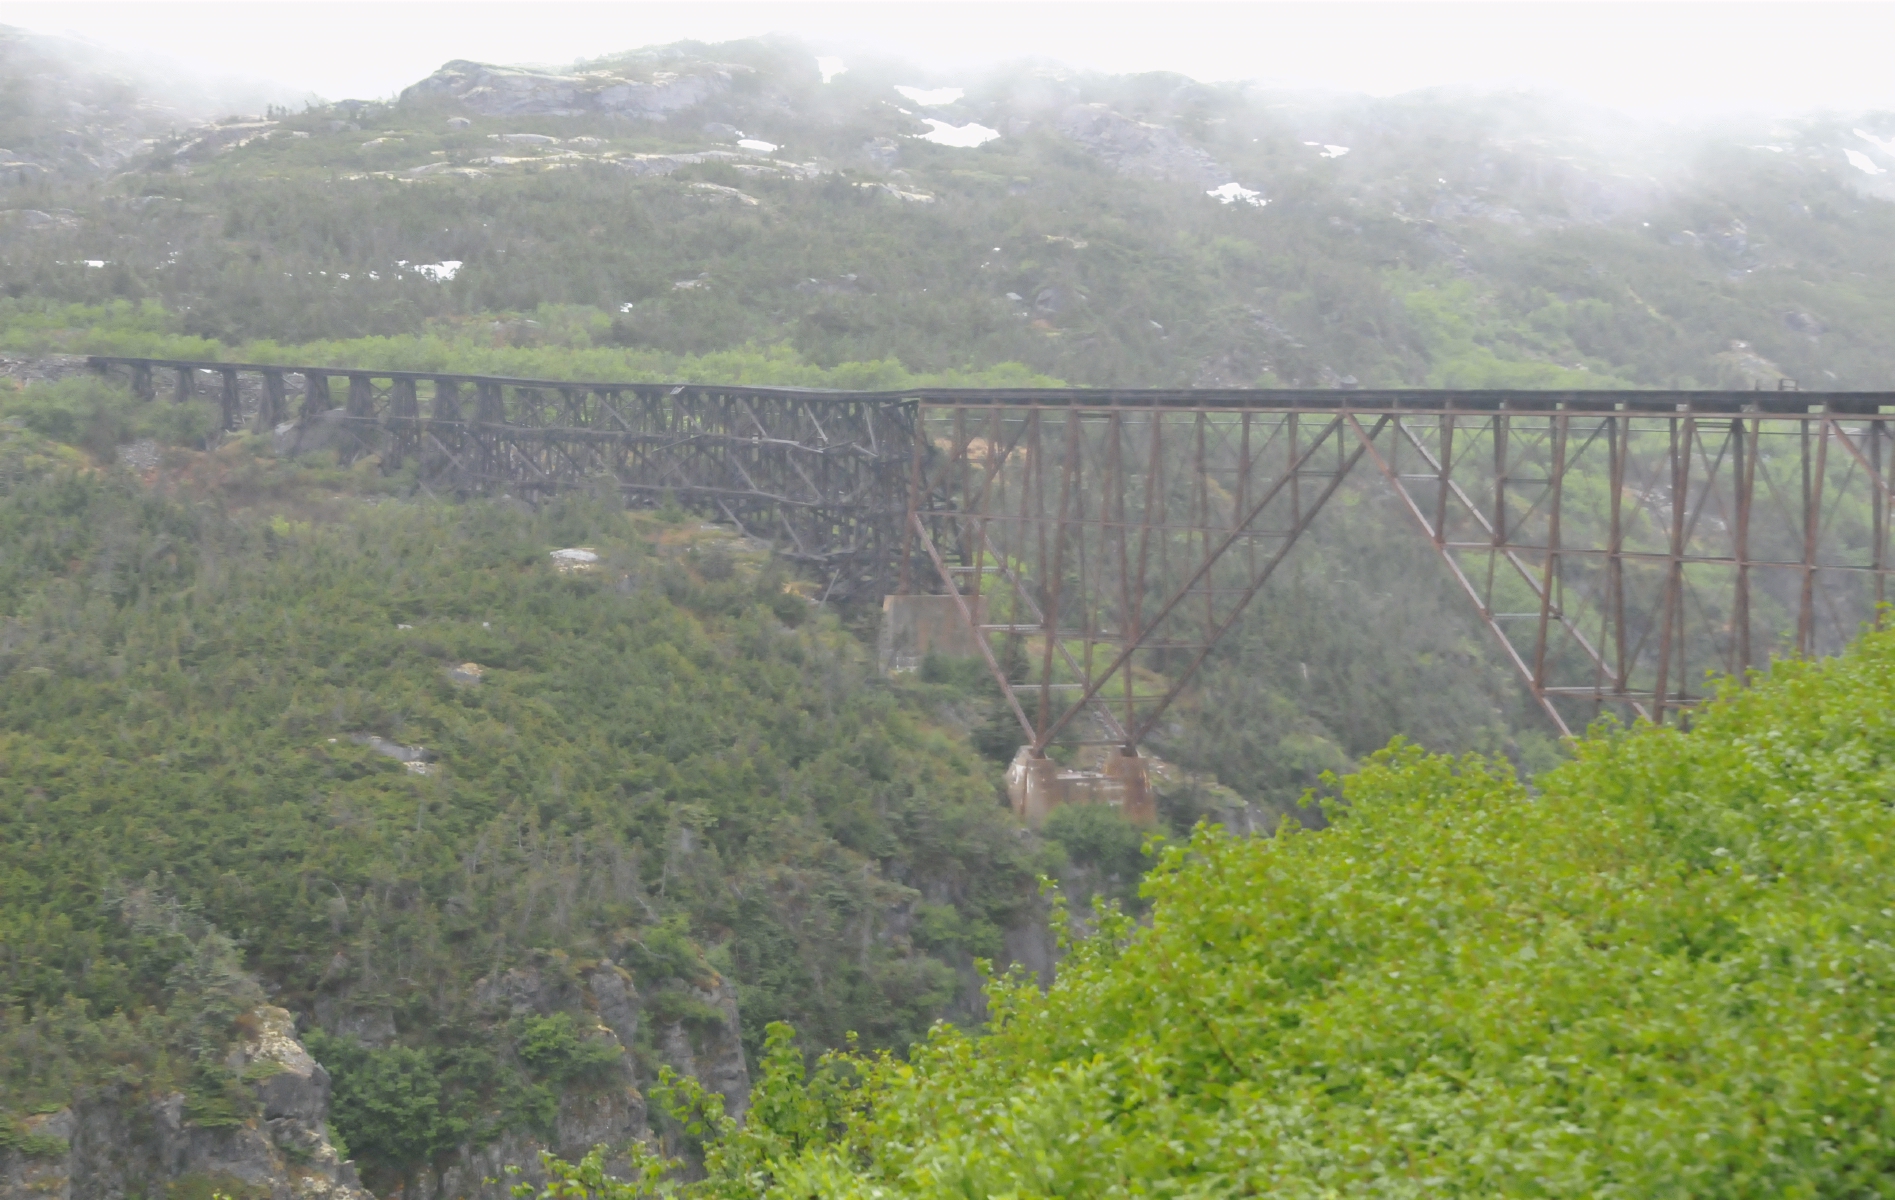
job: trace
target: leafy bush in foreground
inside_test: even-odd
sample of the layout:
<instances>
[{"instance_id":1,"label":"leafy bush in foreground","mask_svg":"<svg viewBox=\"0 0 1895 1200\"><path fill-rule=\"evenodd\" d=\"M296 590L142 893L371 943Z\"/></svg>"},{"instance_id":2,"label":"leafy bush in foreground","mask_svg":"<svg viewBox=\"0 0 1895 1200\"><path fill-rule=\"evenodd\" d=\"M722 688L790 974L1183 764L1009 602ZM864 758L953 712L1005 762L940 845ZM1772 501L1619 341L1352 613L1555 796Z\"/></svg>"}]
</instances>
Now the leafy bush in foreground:
<instances>
[{"instance_id":1,"label":"leafy bush in foreground","mask_svg":"<svg viewBox=\"0 0 1895 1200\"><path fill-rule=\"evenodd\" d=\"M1832 1196L1888 1193L1895 1154L1887 1081L1895 1077L1895 909L1885 884L1895 855L1895 634L1871 633L1840 660L1782 665L1759 687L1707 706L1692 729L1601 730L1531 789L1488 760L1429 757L1398 742L1346 782L1329 831L1244 840L1210 828L1165 855L1148 880L1149 926L1114 918L1074 945L1049 993L1017 981L993 986L994 1027L986 1037L940 1026L909 1059L826 1060L826 1079L861 1073L857 1091L829 1090L820 1119L789 1105L797 1129L827 1128L817 1139L773 1128L769 1096L795 1086L802 1067L771 1057L750 1130L731 1131L704 1194L808 1196Z\"/></svg>"}]
</instances>

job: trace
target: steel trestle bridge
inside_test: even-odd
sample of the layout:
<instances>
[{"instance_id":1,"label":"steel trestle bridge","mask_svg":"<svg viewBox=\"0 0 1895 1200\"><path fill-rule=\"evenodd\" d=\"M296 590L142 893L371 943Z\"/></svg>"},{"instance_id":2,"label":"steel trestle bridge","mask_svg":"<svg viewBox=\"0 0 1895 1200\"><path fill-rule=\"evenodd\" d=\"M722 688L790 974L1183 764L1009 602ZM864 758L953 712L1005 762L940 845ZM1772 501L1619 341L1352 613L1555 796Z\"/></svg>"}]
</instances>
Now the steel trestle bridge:
<instances>
[{"instance_id":1,"label":"steel trestle bridge","mask_svg":"<svg viewBox=\"0 0 1895 1200\"><path fill-rule=\"evenodd\" d=\"M1329 505L1370 501L1424 540L1552 725L1566 734L1603 710L1663 722L1702 698L1707 673L1742 674L1779 656L1835 652L1877 615L1888 591L1892 392L927 389L895 393L521 379L436 372L98 357L93 369L128 379L137 396L214 404L227 431L247 427L415 473L430 490L542 499L569 489L611 487L632 504L678 503L735 527L816 572L835 595L933 596L952 613L965 649L983 658L1036 755L1056 741L1137 747Z\"/></svg>"}]
</instances>

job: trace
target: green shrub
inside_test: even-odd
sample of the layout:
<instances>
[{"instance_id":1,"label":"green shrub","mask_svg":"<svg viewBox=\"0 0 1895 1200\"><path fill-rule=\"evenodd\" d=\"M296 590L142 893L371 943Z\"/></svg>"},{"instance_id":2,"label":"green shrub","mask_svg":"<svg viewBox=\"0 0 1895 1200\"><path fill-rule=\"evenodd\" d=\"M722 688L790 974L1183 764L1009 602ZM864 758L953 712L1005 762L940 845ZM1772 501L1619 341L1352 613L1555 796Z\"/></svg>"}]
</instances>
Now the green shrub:
<instances>
[{"instance_id":1,"label":"green shrub","mask_svg":"<svg viewBox=\"0 0 1895 1200\"><path fill-rule=\"evenodd\" d=\"M68 1151L68 1143L63 1139L53 1135L29 1131L22 1121L8 1114L0 1113L0 1150L11 1150L28 1157L61 1157Z\"/></svg>"},{"instance_id":2,"label":"green shrub","mask_svg":"<svg viewBox=\"0 0 1895 1200\"><path fill-rule=\"evenodd\" d=\"M1072 863L1093 868L1108 879L1136 880L1143 875L1147 862L1143 849L1143 833L1116 809L1102 805L1077 804L1059 806L1047 817L1043 836L1061 846Z\"/></svg>"},{"instance_id":3,"label":"green shrub","mask_svg":"<svg viewBox=\"0 0 1895 1200\"><path fill-rule=\"evenodd\" d=\"M120 444L143 438L176 445L198 445L217 428L222 415L209 404L194 400L181 404L168 400L138 401L124 385L89 373L52 382L33 384L9 396L0 392L0 417L16 418L28 429L55 441L82 448L104 462L113 458Z\"/></svg>"},{"instance_id":4,"label":"green shrub","mask_svg":"<svg viewBox=\"0 0 1895 1200\"><path fill-rule=\"evenodd\" d=\"M205 1128L227 1128L241 1126L259 1110L254 1096L232 1071L215 1062L200 1062L190 1079L184 1093L183 1115L189 1123Z\"/></svg>"},{"instance_id":5,"label":"green shrub","mask_svg":"<svg viewBox=\"0 0 1895 1200\"><path fill-rule=\"evenodd\" d=\"M561 1085L605 1079L622 1058L622 1050L611 1042L582 1036L570 1014L562 1012L545 1017L528 1016L519 1021L516 1043L520 1058L536 1073Z\"/></svg>"},{"instance_id":6,"label":"green shrub","mask_svg":"<svg viewBox=\"0 0 1895 1200\"><path fill-rule=\"evenodd\" d=\"M1895 1158L1888 1084L1895 1070L1895 917L1885 886L1895 854L1895 632L1875 632L1837 661L1779 664L1770 680L1700 709L1691 730L1602 728L1530 790L1503 761L1429 756L1398 742L1341 783L1329 830L1244 839L1210 827L1164 852L1144 885L1149 923L1107 913L1093 934L1074 940L1050 992L1022 979L991 987L992 1033L981 1036L941 1026L908 1059L853 1058L865 1082L821 1136L758 1148L767 1130L724 1130L700 1195L866 1197L1064 1196L1832 1196L1885 1194ZM1074 839L1109 851L1118 838Z\"/></svg>"},{"instance_id":7,"label":"green shrub","mask_svg":"<svg viewBox=\"0 0 1895 1200\"><path fill-rule=\"evenodd\" d=\"M311 1053L328 1068L334 1081L329 1121L372 1179L394 1178L457 1143L465 1128L443 1104L441 1081L429 1056L421 1050L401 1045L378 1048L365 1047L355 1040L312 1030L306 1040Z\"/></svg>"}]
</instances>

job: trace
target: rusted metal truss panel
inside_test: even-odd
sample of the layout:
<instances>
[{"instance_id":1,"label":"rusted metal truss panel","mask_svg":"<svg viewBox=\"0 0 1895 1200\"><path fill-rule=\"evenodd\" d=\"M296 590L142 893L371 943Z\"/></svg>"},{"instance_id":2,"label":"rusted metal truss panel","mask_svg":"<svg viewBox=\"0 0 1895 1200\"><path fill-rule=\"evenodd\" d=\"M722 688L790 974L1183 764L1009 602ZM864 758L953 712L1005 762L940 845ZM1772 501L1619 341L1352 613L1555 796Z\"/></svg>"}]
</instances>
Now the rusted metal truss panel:
<instances>
[{"instance_id":1,"label":"rusted metal truss panel","mask_svg":"<svg viewBox=\"0 0 1895 1200\"><path fill-rule=\"evenodd\" d=\"M1721 394L1715 406L1654 406L1610 393L1580 396L1586 407L1471 406L1437 393L1432 410L1354 402L1317 407L1198 408L923 402L910 528L931 588L981 597L993 664L1033 748L1063 740L1134 745L1148 736L1329 500L1347 488L1390 494L1437 555L1551 723L1568 734L1604 710L1661 721L1703 698L1707 674L1740 674L1779 655L1834 652L1877 614L1888 586L1888 396L1754 395L1749 413Z\"/></svg>"},{"instance_id":2,"label":"rusted metal truss panel","mask_svg":"<svg viewBox=\"0 0 1895 1200\"><path fill-rule=\"evenodd\" d=\"M1662 721L1702 698L1707 674L1741 673L1776 656L1833 652L1876 616L1888 590L1889 440L1895 393L1681 392L927 390L892 393L530 380L471 375L96 357L95 369L126 374L138 395L215 403L228 430L247 425L297 438L331 432L344 460L373 451L385 470L412 469L429 488L537 497L608 485L636 504L672 497L824 572L834 595L885 589L951 594L1032 747L1063 740L1134 746L1149 735L1332 499L1352 492L1389 498L1438 557L1552 725L1567 733L1604 711Z\"/></svg>"},{"instance_id":3,"label":"rusted metal truss panel","mask_svg":"<svg viewBox=\"0 0 1895 1200\"><path fill-rule=\"evenodd\" d=\"M829 577L834 595L887 583L883 575L895 556L912 447L914 405L899 398L714 386L566 382L448 374L98 358L94 369L127 372L138 394L156 397L155 376L171 375L175 400L201 396L220 405L225 429L280 430L284 437L333 443L344 462L374 452L386 471L412 468L428 488L462 494L501 493L532 500L575 489L613 487L633 504L658 505L668 496L692 510L725 521Z\"/></svg>"}]
</instances>

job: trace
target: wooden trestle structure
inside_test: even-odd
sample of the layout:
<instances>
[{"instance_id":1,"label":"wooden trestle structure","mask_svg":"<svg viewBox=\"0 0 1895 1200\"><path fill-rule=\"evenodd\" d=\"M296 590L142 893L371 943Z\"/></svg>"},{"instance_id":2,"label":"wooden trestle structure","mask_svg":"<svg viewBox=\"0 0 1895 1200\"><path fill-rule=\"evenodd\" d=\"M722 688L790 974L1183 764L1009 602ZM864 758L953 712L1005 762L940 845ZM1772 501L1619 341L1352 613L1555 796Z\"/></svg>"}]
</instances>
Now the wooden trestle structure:
<instances>
[{"instance_id":1,"label":"wooden trestle structure","mask_svg":"<svg viewBox=\"0 0 1895 1200\"><path fill-rule=\"evenodd\" d=\"M375 453L385 471L411 467L430 490L539 499L572 488L614 487L631 504L677 503L734 526L817 572L834 595L934 595L953 608L969 649L985 660L1035 754L1057 741L1137 747L1336 496L1376 497L1427 542L1551 723L1566 734L1602 710L1662 722L1702 697L1707 673L1740 674L1777 656L1832 653L1877 616L1889 588L1889 444L1895 392L925 390L895 393L535 380L436 373L95 357L94 369L128 376L137 395L216 403L226 428L331 433L343 459Z\"/></svg>"}]
</instances>

